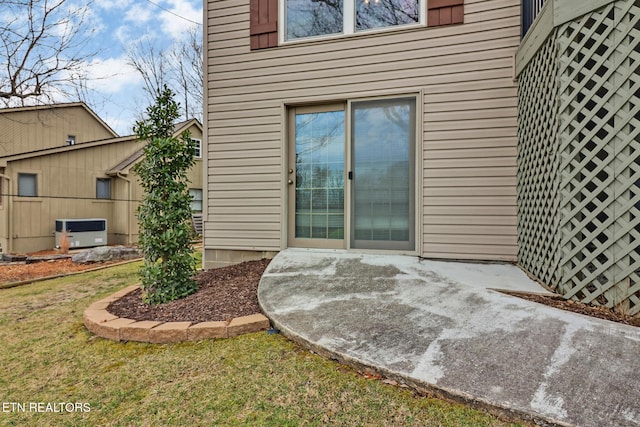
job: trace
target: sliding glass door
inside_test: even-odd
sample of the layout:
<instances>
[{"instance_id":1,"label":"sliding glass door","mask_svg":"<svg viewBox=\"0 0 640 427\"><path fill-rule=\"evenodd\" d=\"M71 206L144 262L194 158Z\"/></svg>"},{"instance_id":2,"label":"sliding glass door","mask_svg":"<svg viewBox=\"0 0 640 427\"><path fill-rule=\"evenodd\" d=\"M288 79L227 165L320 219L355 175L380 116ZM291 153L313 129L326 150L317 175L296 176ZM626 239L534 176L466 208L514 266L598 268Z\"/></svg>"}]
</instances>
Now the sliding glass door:
<instances>
[{"instance_id":1,"label":"sliding glass door","mask_svg":"<svg viewBox=\"0 0 640 427\"><path fill-rule=\"evenodd\" d=\"M414 154L415 150L415 97L405 99L386 99L351 103L352 128L351 137L352 154L351 233L351 247L358 248L408 250L415 250Z\"/></svg>"},{"instance_id":2,"label":"sliding glass door","mask_svg":"<svg viewBox=\"0 0 640 427\"><path fill-rule=\"evenodd\" d=\"M290 153L295 153L290 158L288 183L290 188L289 195L289 215L290 219L289 234L289 241L296 246L334 248L345 248L345 196L344 192L345 178L345 114L343 104L318 108L296 108L291 110L290 117L291 126Z\"/></svg>"},{"instance_id":3,"label":"sliding glass door","mask_svg":"<svg viewBox=\"0 0 640 427\"><path fill-rule=\"evenodd\" d=\"M415 97L350 102L348 109L342 104L313 107L297 107L289 109L288 219L288 241L290 246L328 248L348 248L403 250L415 251ZM350 117L350 124L346 123L345 117Z\"/></svg>"}]
</instances>

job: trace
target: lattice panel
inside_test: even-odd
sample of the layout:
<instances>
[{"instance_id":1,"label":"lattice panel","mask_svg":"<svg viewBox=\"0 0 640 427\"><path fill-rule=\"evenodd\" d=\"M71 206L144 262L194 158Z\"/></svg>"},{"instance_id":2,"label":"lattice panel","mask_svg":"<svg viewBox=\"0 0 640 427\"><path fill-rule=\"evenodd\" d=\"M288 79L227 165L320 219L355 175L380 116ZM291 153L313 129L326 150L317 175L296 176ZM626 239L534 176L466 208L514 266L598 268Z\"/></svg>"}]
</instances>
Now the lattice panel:
<instances>
[{"instance_id":1,"label":"lattice panel","mask_svg":"<svg viewBox=\"0 0 640 427\"><path fill-rule=\"evenodd\" d=\"M559 162L557 142L557 123L558 73L557 50L554 33L552 34L519 78L518 190L519 197L518 210L519 260L522 266L545 283L552 286L558 283L557 271L559 262L560 236L558 229L558 168Z\"/></svg>"},{"instance_id":2,"label":"lattice panel","mask_svg":"<svg viewBox=\"0 0 640 427\"><path fill-rule=\"evenodd\" d=\"M557 97L548 100L548 107L556 112L547 116L540 114L527 116L528 100L521 99L521 128L548 127L547 117L552 116L557 119L557 134L537 148L526 148L536 144L535 131L521 131L520 143L523 169L519 176L519 202L521 210L520 246L531 245L547 249L550 253L544 256L538 248L521 248L521 262L524 267L567 297L598 305L613 307L631 314L640 314L640 0L615 1L600 9L561 26L550 36L553 50L547 45L537 53L537 57L553 54L557 65L554 76L557 82ZM530 199L539 201L558 200L549 211L552 219L547 218L530 208ZM557 170L541 168L540 151L547 151L559 162ZM550 173L550 177L540 178L525 168L531 163L537 165L540 173ZM559 237L558 247L548 243L551 232ZM549 265L553 272L534 270L538 264ZM527 95L527 80L521 79L520 85L523 96ZM539 242L527 234L527 229L535 229ZM547 189L554 195L533 194ZM542 186L535 184L548 181L558 184ZM557 146L557 150L549 150L548 145ZM554 268L549 259L558 261ZM536 58L533 62L550 60Z\"/></svg>"}]
</instances>

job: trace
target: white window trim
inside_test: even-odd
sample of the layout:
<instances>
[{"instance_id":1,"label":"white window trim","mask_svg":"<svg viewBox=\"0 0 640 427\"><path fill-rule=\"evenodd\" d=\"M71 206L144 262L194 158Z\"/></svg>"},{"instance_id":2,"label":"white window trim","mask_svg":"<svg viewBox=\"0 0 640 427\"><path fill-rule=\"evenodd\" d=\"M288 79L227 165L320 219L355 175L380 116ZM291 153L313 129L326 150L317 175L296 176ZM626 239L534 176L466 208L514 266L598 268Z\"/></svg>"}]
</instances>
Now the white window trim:
<instances>
[{"instance_id":1,"label":"white window trim","mask_svg":"<svg viewBox=\"0 0 640 427\"><path fill-rule=\"evenodd\" d=\"M326 40L358 35L390 32L426 26L426 18L427 14L426 5L426 0L419 0L420 19L418 23L392 26L358 31L355 30L355 2L359 0L344 0L343 27L343 32L335 34L322 35L286 40L286 0L278 0L278 37L279 45L286 45L319 40Z\"/></svg>"},{"instance_id":2,"label":"white window trim","mask_svg":"<svg viewBox=\"0 0 640 427\"><path fill-rule=\"evenodd\" d=\"M200 193L200 198L196 199L192 197L190 204L191 207L193 212L201 213L203 211L204 203L204 196L203 189L201 188L189 188L190 197L192 195L191 192L194 191L199 191ZM193 203L197 200L200 204L200 210L193 210Z\"/></svg>"},{"instance_id":3,"label":"white window trim","mask_svg":"<svg viewBox=\"0 0 640 427\"><path fill-rule=\"evenodd\" d=\"M191 137L192 141L193 141L197 143L197 150L199 154L197 155L194 154L194 157L197 158L202 158L202 142L200 139L192 138Z\"/></svg>"}]
</instances>

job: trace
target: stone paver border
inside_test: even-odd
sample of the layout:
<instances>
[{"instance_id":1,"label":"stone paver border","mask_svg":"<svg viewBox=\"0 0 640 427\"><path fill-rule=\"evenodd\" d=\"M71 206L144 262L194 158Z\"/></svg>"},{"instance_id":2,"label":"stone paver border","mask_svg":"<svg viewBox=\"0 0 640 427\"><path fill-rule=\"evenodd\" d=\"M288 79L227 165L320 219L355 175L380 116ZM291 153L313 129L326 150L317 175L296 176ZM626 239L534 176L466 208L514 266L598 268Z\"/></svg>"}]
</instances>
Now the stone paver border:
<instances>
[{"instance_id":1,"label":"stone paver border","mask_svg":"<svg viewBox=\"0 0 640 427\"><path fill-rule=\"evenodd\" d=\"M83 321L87 329L100 337L116 341L135 341L153 343L173 343L206 339L223 338L229 338L244 334L266 330L270 327L270 320L262 314L256 314L235 318L229 322L221 321L202 322L198 323L188 322L173 322L139 321L131 319L117 317L106 310L110 303L119 299L140 287L136 285L132 285L90 305L84 312Z\"/></svg>"}]
</instances>

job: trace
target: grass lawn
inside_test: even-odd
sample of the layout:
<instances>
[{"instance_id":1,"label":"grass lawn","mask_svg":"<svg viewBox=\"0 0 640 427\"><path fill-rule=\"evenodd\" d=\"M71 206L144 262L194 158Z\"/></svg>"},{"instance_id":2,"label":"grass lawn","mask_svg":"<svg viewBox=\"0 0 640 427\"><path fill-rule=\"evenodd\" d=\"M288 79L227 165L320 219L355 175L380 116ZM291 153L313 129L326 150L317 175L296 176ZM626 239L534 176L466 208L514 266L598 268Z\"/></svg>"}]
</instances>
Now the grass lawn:
<instances>
[{"instance_id":1,"label":"grass lawn","mask_svg":"<svg viewBox=\"0 0 640 427\"><path fill-rule=\"evenodd\" d=\"M258 333L232 339L168 345L136 343L116 343L93 336L82 325L82 312L91 303L135 282L139 262L107 269L0 291L0 425L124 425L147 426L180 425L249 425L284 426L305 425L492 426L509 425L483 413L458 405L415 396L409 391L364 378L349 369L305 351L281 336ZM90 412L46 413L10 411L10 402L77 402L90 404Z\"/></svg>"}]
</instances>

